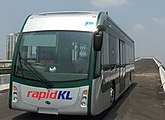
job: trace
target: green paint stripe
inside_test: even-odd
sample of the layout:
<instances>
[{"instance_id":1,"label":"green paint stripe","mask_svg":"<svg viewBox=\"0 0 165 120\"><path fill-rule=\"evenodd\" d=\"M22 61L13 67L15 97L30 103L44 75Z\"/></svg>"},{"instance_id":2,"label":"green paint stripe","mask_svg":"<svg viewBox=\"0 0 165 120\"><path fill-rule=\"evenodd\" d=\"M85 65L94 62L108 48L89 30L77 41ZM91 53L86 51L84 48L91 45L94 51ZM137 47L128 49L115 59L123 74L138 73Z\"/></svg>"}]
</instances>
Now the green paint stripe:
<instances>
[{"instance_id":1,"label":"green paint stripe","mask_svg":"<svg viewBox=\"0 0 165 120\"><path fill-rule=\"evenodd\" d=\"M22 32L26 23L28 19L31 15L29 15L26 19L23 25L23 27L22 27L18 37L17 42L15 47L15 51L13 55L12 65L11 70L10 80L9 93L9 108L12 108L12 94L13 80L12 82L14 73L14 67L16 59L16 51L18 51L18 48L22 34Z\"/></svg>"},{"instance_id":2,"label":"green paint stripe","mask_svg":"<svg viewBox=\"0 0 165 120\"><path fill-rule=\"evenodd\" d=\"M89 85L89 81L87 78L86 80L76 81L70 82L72 81L68 82L53 82L54 86L53 84L53 88L70 88L84 86ZM47 88L44 83L43 83L39 81L34 81L30 80L17 77L13 77L13 81L14 81L21 84L32 86L36 87L40 87Z\"/></svg>"},{"instance_id":3,"label":"green paint stripe","mask_svg":"<svg viewBox=\"0 0 165 120\"><path fill-rule=\"evenodd\" d=\"M91 61L90 71L89 82L89 88L88 101L88 115L91 115L91 107L92 103L91 105L92 95L92 82L94 75L94 57L95 59L93 47L92 48Z\"/></svg>"}]
</instances>

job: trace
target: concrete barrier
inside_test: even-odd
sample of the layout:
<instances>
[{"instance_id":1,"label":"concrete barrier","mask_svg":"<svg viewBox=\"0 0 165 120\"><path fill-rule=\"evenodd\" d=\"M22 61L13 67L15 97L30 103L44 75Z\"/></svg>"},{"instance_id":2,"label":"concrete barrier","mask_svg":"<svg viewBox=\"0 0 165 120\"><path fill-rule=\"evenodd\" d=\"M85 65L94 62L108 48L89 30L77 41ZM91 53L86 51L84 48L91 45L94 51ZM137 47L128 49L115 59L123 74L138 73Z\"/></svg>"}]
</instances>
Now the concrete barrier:
<instances>
[{"instance_id":1,"label":"concrete barrier","mask_svg":"<svg viewBox=\"0 0 165 120\"><path fill-rule=\"evenodd\" d=\"M9 86L10 74L3 74L1 75L0 76L0 91L4 90L9 89ZM5 67L7 67L12 64L12 60L0 60L0 64L1 63L5 64ZM9 70L12 68L0 68L2 70Z\"/></svg>"},{"instance_id":2,"label":"concrete barrier","mask_svg":"<svg viewBox=\"0 0 165 120\"><path fill-rule=\"evenodd\" d=\"M4 90L9 89L9 86L10 74L2 74L4 75L0 75L0 91Z\"/></svg>"},{"instance_id":3,"label":"concrete barrier","mask_svg":"<svg viewBox=\"0 0 165 120\"><path fill-rule=\"evenodd\" d=\"M159 71L161 82L161 86L163 87L164 93L165 91L165 70L161 63L161 62L154 58L153 58L159 69Z\"/></svg>"},{"instance_id":4,"label":"concrete barrier","mask_svg":"<svg viewBox=\"0 0 165 120\"><path fill-rule=\"evenodd\" d=\"M9 89L9 83L7 84L0 85L0 91Z\"/></svg>"},{"instance_id":5,"label":"concrete barrier","mask_svg":"<svg viewBox=\"0 0 165 120\"><path fill-rule=\"evenodd\" d=\"M162 86L165 92L165 71L163 67L160 67L159 70L160 76L162 83L162 85L160 86Z\"/></svg>"}]
</instances>

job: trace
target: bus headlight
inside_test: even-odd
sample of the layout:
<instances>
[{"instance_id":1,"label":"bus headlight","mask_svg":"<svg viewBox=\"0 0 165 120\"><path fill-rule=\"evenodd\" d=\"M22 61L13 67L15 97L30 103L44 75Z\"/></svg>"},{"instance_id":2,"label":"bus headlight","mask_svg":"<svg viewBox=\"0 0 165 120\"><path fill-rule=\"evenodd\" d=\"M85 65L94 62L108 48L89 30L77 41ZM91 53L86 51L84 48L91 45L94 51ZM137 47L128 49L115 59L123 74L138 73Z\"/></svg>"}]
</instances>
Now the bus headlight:
<instances>
[{"instance_id":1,"label":"bus headlight","mask_svg":"<svg viewBox=\"0 0 165 120\"><path fill-rule=\"evenodd\" d=\"M83 96L82 99L83 100L87 100L87 96Z\"/></svg>"},{"instance_id":2,"label":"bus headlight","mask_svg":"<svg viewBox=\"0 0 165 120\"><path fill-rule=\"evenodd\" d=\"M13 94L13 102L17 102L18 101L18 97L17 94Z\"/></svg>"},{"instance_id":3,"label":"bus headlight","mask_svg":"<svg viewBox=\"0 0 165 120\"><path fill-rule=\"evenodd\" d=\"M86 90L84 90L82 95L81 102L81 107L87 107L87 101L88 91Z\"/></svg>"},{"instance_id":4,"label":"bus headlight","mask_svg":"<svg viewBox=\"0 0 165 120\"><path fill-rule=\"evenodd\" d=\"M13 102L17 102L18 101L17 88L16 86L13 86Z\"/></svg>"}]
</instances>

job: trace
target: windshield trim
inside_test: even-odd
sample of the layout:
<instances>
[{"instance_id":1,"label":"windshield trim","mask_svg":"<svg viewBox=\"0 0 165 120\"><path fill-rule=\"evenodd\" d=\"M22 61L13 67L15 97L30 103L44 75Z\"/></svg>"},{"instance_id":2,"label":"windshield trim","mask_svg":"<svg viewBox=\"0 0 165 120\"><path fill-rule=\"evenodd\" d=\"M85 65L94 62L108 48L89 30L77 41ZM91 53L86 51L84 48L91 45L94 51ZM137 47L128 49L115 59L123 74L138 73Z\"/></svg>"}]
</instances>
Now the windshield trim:
<instances>
[{"instance_id":1,"label":"windshield trim","mask_svg":"<svg viewBox=\"0 0 165 120\"><path fill-rule=\"evenodd\" d=\"M19 60L19 56L18 58L19 54L18 56L20 49L20 45L22 41L22 36L23 38L24 34L31 33L36 33L40 32L38 33L45 32L80 32L87 33L91 33L92 37L91 36L90 50L89 59L88 63L89 61L88 68L87 77L85 78L80 79L68 80L56 81L58 80L53 81L49 81L53 83L55 82L58 83L73 82L77 82L85 80L89 80L90 74L90 70L91 64L90 66L91 60L92 51L93 37L93 32L91 31L85 31L69 30L46 30L44 31L35 31L25 32L21 32L23 33L19 35L21 35L19 40L17 44L18 44L18 48L15 55L16 56L14 66L14 76L24 79L32 81L39 82L41 83L40 80L33 78L33 79L26 77L24 77L24 75L21 76L16 73L16 68L17 60Z\"/></svg>"}]
</instances>

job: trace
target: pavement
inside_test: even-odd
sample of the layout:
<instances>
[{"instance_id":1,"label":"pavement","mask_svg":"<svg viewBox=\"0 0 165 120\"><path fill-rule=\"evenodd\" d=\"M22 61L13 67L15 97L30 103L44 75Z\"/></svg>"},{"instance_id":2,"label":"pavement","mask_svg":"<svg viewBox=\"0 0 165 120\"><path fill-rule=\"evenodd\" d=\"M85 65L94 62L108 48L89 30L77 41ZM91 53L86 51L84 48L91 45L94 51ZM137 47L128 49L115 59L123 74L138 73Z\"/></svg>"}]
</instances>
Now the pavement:
<instances>
[{"instance_id":1,"label":"pavement","mask_svg":"<svg viewBox=\"0 0 165 120\"><path fill-rule=\"evenodd\" d=\"M119 114L116 118L116 120L165 120L165 95L163 94L159 94L159 90L160 79L157 65L155 63L152 59L143 59L141 60L136 62L135 65L136 69L135 74L135 80L136 86L134 89L124 102L118 111L120 113Z\"/></svg>"},{"instance_id":2,"label":"pavement","mask_svg":"<svg viewBox=\"0 0 165 120\"><path fill-rule=\"evenodd\" d=\"M134 83L116 102L114 106L105 111L101 114L95 117L83 116L60 116L44 114L31 113L22 111L18 111L10 110L8 107L8 90L2 91L0 91L0 120L47 120L45 119L54 120L165 120L165 94L159 94L159 90L160 78L158 71L158 67L152 59L144 59L137 61L136 60L135 67L136 67Z\"/></svg>"}]
</instances>

